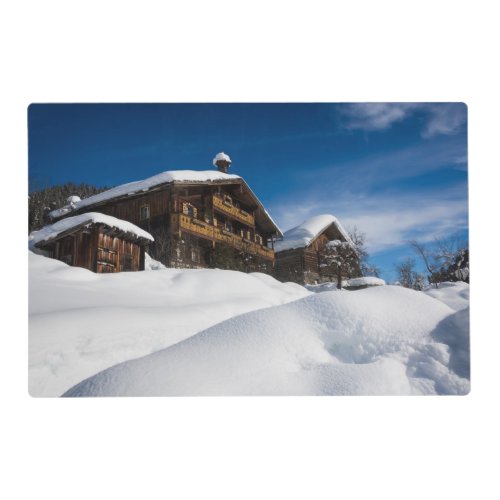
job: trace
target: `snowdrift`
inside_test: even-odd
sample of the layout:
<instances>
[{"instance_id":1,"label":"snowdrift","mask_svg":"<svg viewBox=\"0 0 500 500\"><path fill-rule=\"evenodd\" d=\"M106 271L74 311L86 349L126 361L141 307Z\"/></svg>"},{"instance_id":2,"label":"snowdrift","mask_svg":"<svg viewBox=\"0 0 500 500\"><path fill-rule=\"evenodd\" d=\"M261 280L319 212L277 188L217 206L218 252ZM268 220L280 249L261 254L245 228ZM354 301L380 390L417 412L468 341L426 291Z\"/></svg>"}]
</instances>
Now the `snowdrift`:
<instances>
[{"instance_id":1,"label":"snowdrift","mask_svg":"<svg viewBox=\"0 0 500 500\"><path fill-rule=\"evenodd\" d=\"M286 395L465 394L469 391L468 310L456 312L440 301L419 292L392 286L383 286L352 292L327 292L311 295L287 304L254 311L229 319L175 345L144 357L117 365L85 380L66 392L64 396L181 396L222 395Z\"/></svg>"},{"instance_id":2,"label":"snowdrift","mask_svg":"<svg viewBox=\"0 0 500 500\"><path fill-rule=\"evenodd\" d=\"M29 393L33 396L59 396L78 382L118 363L145 355L167 347L228 318L253 310L283 304L310 294L302 287L295 284L284 284L264 274L248 274L232 271L167 269L148 259L148 266L159 270L141 272L97 275L83 268L70 267L61 262L29 252Z\"/></svg>"},{"instance_id":3,"label":"snowdrift","mask_svg":"<svg viewBox=\"0 0 500 500\"><path fill-rule=\"evenodd\" d=\"M462 282L444 282L439 284L438 288L433 285L427 287L424 291L426 294L443 302L456 311L469 307L469 302L470 298L469 291L469 284Z\"/></svg>"}]
</instances>

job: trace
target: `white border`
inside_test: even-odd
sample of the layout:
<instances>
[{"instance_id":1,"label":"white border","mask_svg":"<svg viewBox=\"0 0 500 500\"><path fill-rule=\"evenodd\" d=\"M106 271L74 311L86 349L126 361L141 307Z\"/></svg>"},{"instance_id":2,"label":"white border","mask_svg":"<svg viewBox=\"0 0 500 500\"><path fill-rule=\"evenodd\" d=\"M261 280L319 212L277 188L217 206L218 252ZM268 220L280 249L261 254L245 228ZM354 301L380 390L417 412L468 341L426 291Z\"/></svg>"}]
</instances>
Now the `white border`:
<instances>
[{"instance_id":1,"label":"white border","mask_svg":"<svg viewBox=\"0 0 500 500\"><path fill-rule=\"evenodd\" d=\"M497 17L488 3L434 2L424 0L414 4L395 2L288 2L254 1L251 5L225 1L168 3L156 2L49 2L19 1L2 7L3 82L1 124L4 139L1 154L4 185L2 200L4 289L2 388L3 399L2 452L5 478L0 486L4 498L218 498L360 498L364 496L400 499L498 497L494 455L499 446L497 368L498 338L491 280L495 280L498 232L491 216L497 211L496 185L490 177L498 167L498 78L494 72L498 41ZM472 392L468 397L386 398L243 398L55 400L31 399L27 393L26 276L25 259L27 169L26 108L30 102L88 102L391 101L465 101L469 106L470 152L472 295Z\"/></svg>"}]
</instances>

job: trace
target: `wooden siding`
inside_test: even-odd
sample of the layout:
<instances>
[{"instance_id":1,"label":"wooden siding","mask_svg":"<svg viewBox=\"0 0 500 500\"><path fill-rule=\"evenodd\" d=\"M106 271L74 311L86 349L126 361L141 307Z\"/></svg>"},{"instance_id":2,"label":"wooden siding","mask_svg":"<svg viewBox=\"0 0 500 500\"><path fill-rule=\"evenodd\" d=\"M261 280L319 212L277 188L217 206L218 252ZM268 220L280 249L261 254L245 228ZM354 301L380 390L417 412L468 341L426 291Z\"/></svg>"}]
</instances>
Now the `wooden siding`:
<instances>
[{"instance_id":1,"label":"wooden siding","mask_svg":"<svg viewBox=\"0 0 500 500\"><path fill-rule=\"evenodd\" d=\"M148 231L157 218L160 218L169 211L170 198L170 194L168 190L163 191L148 193L125 200L112 201L94 209L98 212L128 221ZM149 218L141 218L141 207L149 206Z\"/></svg>"},{"instance_id":2,"label":"wooden siding","mask_svg":"<svg viewBox=\"0 0 500 500\"><path fill-rule=\"evenodd\" d=\"M304 266L303 249L293 249L277 253L276 252L275 267L275 277L282 282L291 281L302 284L304 283Z\"/></svg>"},{"instance_id":3,"label":"wooden siding","mask_svg":"<svg viewBox=\"0 0 500 500\"><path fill-rule=\"evenodd\" d=\"M307 272L311 272L318 273L319 268L318 251L309 248L307 249L303 249L304 270Z\"/></svg>"},{"instance_id":4,"label":"wooden siding","mask_svg":"<svg viewBox=\"0 0 500 500\"><path fill-rule=\"evenodd\" d=\"M315 239L309 247L307 247L306 251L311 252L317 252L323 250L323 249L330 240L329 239L325 234L321 234Z\"/></svg>"},{"instance_id":5,"label":"wooden siding","mask_svg":"<svg viewBox=\"0 0 500 500\"><path fill-rule=\"evenodd\" d=\"M102 273L129 271L136 271L144 269L144 250L139 243L126 240L119 236L109 235L94 227L93 229L84 228L39 247L49 252L50 256L62 261L71 266L82 267L95 272Z\"/></svg>"},{"instance_id":6,"label":"wooden siding","mask_svg":"<svg viewBox=\"0 0 500 500\"><path fill-rule=\"evenodd\" d=\"M140 245L124 239L99 232L97 246L97 261L96 272L101 273L133 271L138 271L141 267L141 249Z\"/></svg>"}]
</instances>

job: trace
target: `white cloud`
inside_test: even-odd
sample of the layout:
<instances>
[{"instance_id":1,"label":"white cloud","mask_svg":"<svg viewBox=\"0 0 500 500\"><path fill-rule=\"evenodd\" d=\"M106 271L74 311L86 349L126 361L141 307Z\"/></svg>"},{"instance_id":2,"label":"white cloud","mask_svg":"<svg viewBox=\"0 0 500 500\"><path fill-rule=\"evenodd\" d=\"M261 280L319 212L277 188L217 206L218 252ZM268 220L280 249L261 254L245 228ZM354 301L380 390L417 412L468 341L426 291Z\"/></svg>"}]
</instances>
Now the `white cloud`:
<instances>
[{"instance_id":1,"label":"white cloud","mask_svg":"<svg viewBox=\"0 0 500 500\"><path fill-rule=\"evenodd\" d=\"M306 169L294 174L295 188L268 204L273 217L284 232L301 223L310 216L328 213L336 215L345 227L356 227L367 235L367 246L371 254L398 246L405 246L409 239L418 239L425 243L441 237L449 236L467 228L468 216L467 193L467 178L459 175L454 183L443 185L439 184L440 176L435 177L437 184L433 186L430 182L435 172L443 167L463 170L467 166L467 153L466 146L462 137L443 137L438 140L421 141L416 145L339 162L322 168Z\"/></svg>"},{"instance_id":2,"label":"white cloud","mask_svg":"<svg viewBox=\"0 0 500 500\"><path fill-rule=\"evenodd\" d=\"M421 134L423 138L428 138L443 134L450 135L458 132L467 119L467 109L464 103L356 103L339 106L340 112L344 119L344 127L349 130L382 131L391 128L393 124L400 122L409 117L416 112L422 112L425 116L425 120Z\"/></svg>"},{"instance_id":3,"label":"white cloud","mask_svg":"<svg viewBox=\"0 0 500 500\"><path fill-rule=\"evenodd\" d=\"M336 188L344 191L355 186L358 192L380 187L399 180L410 179L441 168L451 166L455 168L467 166L467 156L466 145L461 138L443 138L439 141L422 141L417 145L369 155L341 162L336 162L324 167L309 170L305 169L299 173L305 183L313 185L315 189L323 190L334 178Z\"/></svg>"},{"instance_id":4,"label":"white cloud","mask_svg":"<svg viewBox=\"0 0 500 500\"><path fill-rule=\"evenodd\" d=\"M361 232L366 234L368 250L373 253L392 247L406 244L407 240L416 239L424 243L432 241L436 238L447 236L467 227L467 205L462 201L443 203L438 201L434 204L428 204L423 207L417 204L405 208L395 207L392 211L385 208L381 212L346 216L343 220L343 224L350 226L357 226Z\"/></svg>"},{"instance_id":5,"label":"white cloud","mask_svg":"<svg viewBox=\"0 0 500 500\"><path fill-rule=\"evenodd\" d=\"M304 201L299 207L295 204L273 207L272 212L283 231L301 223L309 217L324 213L329 213L337 216L344 227L349 228L356 226L361 232L366 234L367 249L372 254L395 246L404 245L411 239L417 239L425 243L440 237L448 236L467 227L468 215L468 204L461 196L457 196L459 190L452 189L434 196L427 196L403 194L391 197L381 196L376 197L352 196L324 200L309 204Z\"/></svg>"},{"instance_id":6,"label":"white cloud","mask_svg":"<svg viewBox=\"0 0 500 500\"><path fill-rule=\"evenodd\" d=\"M465 104L457 103L447 103L443 104L428 105L429 118L422 132L422 136L426 138L442 134L449 135L456 133L466 121L467 117L467 110Z\"/></svg>"},{"instance_id":7,"label":"white cloud","mask_svg":"<svg viewBox=\"0 0 500 500\"><path fill-rule=\"evenodd\" d=\"M395 123L403 120L410 115L418 104L410 103L360 103L358 104L350 104L341 108L341 112L347 119L345 126L349 129L358 129L370 131L373 130L384 130L389 128Z\"/></svg>"}]
</instances>

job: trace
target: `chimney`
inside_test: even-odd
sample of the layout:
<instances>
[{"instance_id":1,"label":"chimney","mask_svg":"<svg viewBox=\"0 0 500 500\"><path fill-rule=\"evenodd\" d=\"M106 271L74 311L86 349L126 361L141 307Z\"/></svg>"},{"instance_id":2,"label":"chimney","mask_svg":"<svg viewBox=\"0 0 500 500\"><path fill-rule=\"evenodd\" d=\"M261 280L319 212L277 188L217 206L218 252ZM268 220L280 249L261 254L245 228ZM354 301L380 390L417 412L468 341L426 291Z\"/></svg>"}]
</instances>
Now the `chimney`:
<instances>
[{"instance_id":1,"label":"chimney","mask_svg":"<svg viewBox=\"0 0 500 500\"><path fill-rule=\"evenodd\" d=\"M231 160L229 156L223 152L220 152L214 157L213 161L213 165L216 166L219 171L223 173L228 173L228 170L231 164Z\"/></svg>"}]
</instances>

